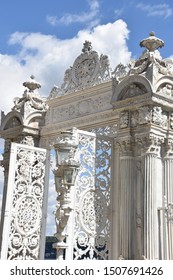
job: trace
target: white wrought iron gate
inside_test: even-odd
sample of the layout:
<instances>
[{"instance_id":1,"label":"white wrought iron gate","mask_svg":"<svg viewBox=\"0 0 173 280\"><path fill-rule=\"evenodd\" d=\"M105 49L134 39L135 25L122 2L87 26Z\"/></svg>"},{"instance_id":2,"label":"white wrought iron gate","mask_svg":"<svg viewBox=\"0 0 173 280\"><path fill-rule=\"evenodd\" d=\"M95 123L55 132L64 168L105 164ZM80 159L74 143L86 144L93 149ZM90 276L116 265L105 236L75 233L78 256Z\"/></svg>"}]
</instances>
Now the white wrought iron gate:
<instances>
[{"instance_id":1,"label":"white wrought iron gate","mask_svg":"<svg viewBox=\"0 0 173 280\"><path fill-rule=\"evenodd\" d=\"M111 237L111 194L112 190L111 181L112 155L112 143L111 138L105 137L96 137L96 134L78 130L78 140L79 142L77 152L77 156L80 160L80 168L77 177L73 193L74 201L74 210L69 221L69 226L67 226L68 238L68 247L66 251L66 258L69 259L79 260L84 259L97 259L103 260L110 259Z\"/></svg>"},{"instance_id":2,"label":"white wrought iron gate","mask_svg":"<svg viewBox=\"0 0 173 280\"><path fill-rule=\"evenodd\" d=\"M45 237L45 231L47 210L48 172L48 155L47 150L20 144L12 143L11 149L10 160L9 175L7 193L4 222L3 233L3 237L1 259L5 259L14 260L14 259L23 260L44 259Z\"/></svg>"}]
</instances>

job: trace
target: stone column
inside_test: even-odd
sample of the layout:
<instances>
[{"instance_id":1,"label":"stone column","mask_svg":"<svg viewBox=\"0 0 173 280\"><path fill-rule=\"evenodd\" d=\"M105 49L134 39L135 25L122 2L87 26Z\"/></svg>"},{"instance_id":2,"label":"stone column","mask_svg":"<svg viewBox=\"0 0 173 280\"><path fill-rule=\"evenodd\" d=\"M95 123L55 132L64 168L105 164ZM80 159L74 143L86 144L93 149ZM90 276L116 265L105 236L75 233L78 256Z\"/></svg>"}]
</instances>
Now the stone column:
<instances>
[{"instance_id":1,"label":"stone column","mask_svg":"<svg viewBox=\"0 0 173 280\"><path fill-rule=\"evenodd\" d=\"M161 140L163 140L153 136L146 140L145 147L145 151L143 155L143 175L144 183L143 181L144 187L144 255L143 259L159 259L159 230L158 213L158 209L161 204L162 206L162 200L163 196L162 189L162 162L160 156Z\"/></svg>"},{"instance_id":2,"label":"stone column","mask_svg":"<svg viewBox=\"0 0 173 280\"><path fill-rule=\"evenodd\" d=\"M133 236L134 222L134 218L133 211L134 207L133 198L134 200L133 193L135 176L134 175L134 163L135 161L132 152L132 147L130 141L124 141L121 145L120 168L120 254L119 258L128 259L133 259L133 241L132 243Z\"/></svg>"}]
</instances>

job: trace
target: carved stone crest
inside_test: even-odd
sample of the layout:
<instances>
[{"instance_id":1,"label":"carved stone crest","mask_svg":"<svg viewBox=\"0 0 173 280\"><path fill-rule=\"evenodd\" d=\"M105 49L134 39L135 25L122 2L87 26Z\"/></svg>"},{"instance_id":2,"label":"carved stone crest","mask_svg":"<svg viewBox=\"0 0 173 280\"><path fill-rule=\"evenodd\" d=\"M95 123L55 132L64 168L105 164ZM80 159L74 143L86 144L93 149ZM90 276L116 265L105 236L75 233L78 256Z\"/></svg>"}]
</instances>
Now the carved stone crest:
<instances>
[{"instance_id":1,"label":"carved stone crest","mask_svg":"<svg viewBox=\"0 0 173 280\"><path fill-rule=\"evenodd\" d=\"M49 99L56 97L57 95L61 95L66 94L98 84L111 79L111 71L109 59L109 55L100 54L96 51L92 49L92 45L90 41L85 41L83 45L82 52L75 60L72 67L71 65L65 72L64 76L64 80L60 88L54 86L51 91Z\"/></svg>"}]
</instances>

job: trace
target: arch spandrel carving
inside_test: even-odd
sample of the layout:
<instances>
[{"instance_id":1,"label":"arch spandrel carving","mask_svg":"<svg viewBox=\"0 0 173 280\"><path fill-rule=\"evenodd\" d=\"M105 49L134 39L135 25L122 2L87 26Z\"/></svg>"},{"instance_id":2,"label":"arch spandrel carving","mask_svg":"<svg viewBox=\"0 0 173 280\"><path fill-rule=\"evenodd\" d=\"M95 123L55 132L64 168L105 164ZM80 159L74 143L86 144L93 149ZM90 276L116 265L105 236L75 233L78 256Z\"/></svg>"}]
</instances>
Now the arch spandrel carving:
<instances>
[{"instance_id":1,"label":"arch spandrel carving","mask_svg":"<svg viewBox=\"0 0 173 280\"><path fill-rule=\"evenodd\" d=\"M119 100L121 100L133 97L142 95L148 93L150 93L151 95L152 90L152 86L151 84L145 77L137 75L130 75L132 76L127 76L118 84L116 85L114 82L115 86L113 88L113 94L111 102L113 104Z\"/></svg>"},{"instance_id":2,"label":"arch spandrel carving","mask_svg":"<svg viewBox=\"0 0 173 280\"><path fill-rule=\"evenodd\" d=\"M162 95L168 98L173 96L173 77L167 76L163 76L165 77L160 78L157 82L155 86L155 90L156 94L161 95Z\"/></svg>"},{"instance_id":3,"label":"arch spandrel carving","mask_svg":"<svg viewBox=\"0 0 173 280\"><path fill-rule=\"evenodd\" d=\"M22 116L19 112L13 111L10 112L6 115L3 114L2 118L1 119L1 131L6 130L10 128L19 127L17 126L23 125L23 120Z\"/></svg>"}]
</instances>

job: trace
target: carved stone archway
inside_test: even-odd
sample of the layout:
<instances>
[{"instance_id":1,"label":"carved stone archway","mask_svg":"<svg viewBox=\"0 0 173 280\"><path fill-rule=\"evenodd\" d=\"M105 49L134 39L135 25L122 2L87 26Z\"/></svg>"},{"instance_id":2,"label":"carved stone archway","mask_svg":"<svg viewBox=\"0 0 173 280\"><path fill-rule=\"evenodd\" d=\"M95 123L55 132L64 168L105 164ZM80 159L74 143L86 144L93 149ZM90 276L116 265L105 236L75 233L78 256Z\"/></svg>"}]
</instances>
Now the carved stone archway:
<instances>
[{"instance_id":1,"label":"carved stone archway","mask_svg":"<svg viewBox=\"0 0 173 280\"><path fill-rule=\"evenodd\" d=\"M66 234L66 246L60 248L66 250L65 259L173 259L173 229L172 225L173 193L173 119L172 62L161 58L158 48L163 47L163 41L151 33L149 37L141 41L140 45L145 48L140 58L125 65L120 64L112 71L109 61L109 57L93 50L90 42L84 41L82 52L65 72L64 81L60 87L54 86L47 100L43 101L36 92L40 84L32 80L24 84L27 88L22 97L15 100L13 111L20 113L21 126L7 127L2 123L1 137L5 139L6 150L4 154L3 165L8 179L9 145L10 141L14 142L21 137L32 137L34 144L42 148L49 149L60 141L62 131L66 131L76 127L78 137L78 151L86 151L80 159L83 167L88 165L89 171L93 171L91 178L92 184L86 184L85 172L76 179L76 184L79 192L75 194L74 187L70 193L73 198L73 209L66 220L66 224L61 225L64 209L60 208L56 215L57 223L57 233L64 230ZM111 168L110 178L106 184L111 188L111 195L104 193L105 182L110 169L106 169L111 160ZM105 224L110 226L109 240L103 239ZM46 123L37 122L38 126L34 128L34 122L30 121L35 115L35 121L41 115ZM90 143L97 143L98 149L93 149L93 155L90 159L91 148ZM100 223L102 210L104 215ZM61 199L60 206L65 205ZM84 182L79 183L82 177ZM103 191L98 190L98 185ZM86 149L85 143L89 143ZM70 236L69 232L74 232Z\"/></svg>"}]
</instances>

